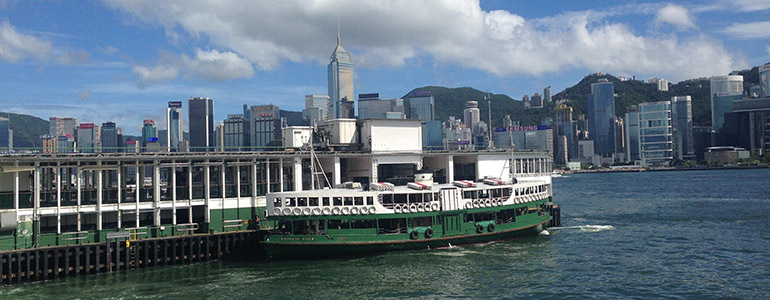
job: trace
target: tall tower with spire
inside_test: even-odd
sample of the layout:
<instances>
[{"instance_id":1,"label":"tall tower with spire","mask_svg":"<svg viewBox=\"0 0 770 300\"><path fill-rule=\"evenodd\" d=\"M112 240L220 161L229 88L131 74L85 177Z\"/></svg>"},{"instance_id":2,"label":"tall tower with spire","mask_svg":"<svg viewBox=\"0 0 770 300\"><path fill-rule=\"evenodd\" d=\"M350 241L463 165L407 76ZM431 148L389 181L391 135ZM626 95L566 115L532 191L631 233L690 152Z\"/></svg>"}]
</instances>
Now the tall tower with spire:
<instances>
[{"instance_id":1,"label":"tall tower with spire","mask_svg":"<svg viewBox=\"0 0 770 300\"><path fill-rule=\"evenodd\" d=\"M354 105L354 100L353 65L350 54L345 50L341 44L341 37L339 31L339 23L338 28L337 45L330 58L330 62L328 66L328 86L330 101L330 108L328 111L328 119L343 118L355 118Z\"/></svg>"}]
</instances>

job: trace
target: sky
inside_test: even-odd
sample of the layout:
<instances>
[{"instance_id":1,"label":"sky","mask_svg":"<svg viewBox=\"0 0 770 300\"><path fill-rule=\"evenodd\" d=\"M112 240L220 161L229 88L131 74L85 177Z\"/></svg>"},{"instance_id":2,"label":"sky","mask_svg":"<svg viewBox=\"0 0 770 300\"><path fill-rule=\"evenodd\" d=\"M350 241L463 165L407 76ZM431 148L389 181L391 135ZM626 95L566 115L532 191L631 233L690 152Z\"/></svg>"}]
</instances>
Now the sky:
<instances>
[{"instance_id":1,"label":"sky","mask_svg":"<svg viewBox=\"0 0 770 300\"><path fill-rule=\"evenodd\" d=\"M28 1L0 0L0 111L28 114L47 119L52 116L77 118L78 122L115 122L127 134L139 134L143 118L164 124L167 101L184 101L185 113L189 97L208 97L214 99L216 120L241 112L242 105L277 104L281 109L299 111L304 107L304 94L328 94L326 66L337 41L338 23L342 44L352 55L355 66L355 93L378 93L384 99L400 98L414 88L431 85L474 88L519 99L551 85L554 94L579 82L586 74L601 72L638 79L663 78L673 83L687 79L720 75L770 62L770 0L616 1L505 1L501 0L435 1L405 0L379 1L341 0L254 1L140 0L67 1Z\"/></svg>"}]
</instances>

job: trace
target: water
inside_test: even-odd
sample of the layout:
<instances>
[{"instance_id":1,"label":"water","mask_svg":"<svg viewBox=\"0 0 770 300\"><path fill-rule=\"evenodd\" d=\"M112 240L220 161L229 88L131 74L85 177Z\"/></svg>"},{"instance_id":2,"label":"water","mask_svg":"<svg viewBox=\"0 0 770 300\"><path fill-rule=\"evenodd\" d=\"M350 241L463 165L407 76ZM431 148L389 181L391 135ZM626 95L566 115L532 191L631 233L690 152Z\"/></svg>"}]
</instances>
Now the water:
<instances>
[{"instance_id":1,"label":"water","mask_svg":"<svg viewBox=\"0 0 770 300\"><path fill-rule=\"evenodd\" d=\"M68 298L153 299L400 299L409 298L432 299L460 298L471 299L527 298L574 299L660 298L683 299L763 299L770 290L770 169L756 170L733 170L597 174L578 174L554 179L554 198L562 207L562 228L552 228L549 235L489 244L411 252L397 252L359 258L313 261L248 262L219 262L143 270L125 273L96 275L0 288L0 297L12 299Z\"/></svg>"}]
</instances>

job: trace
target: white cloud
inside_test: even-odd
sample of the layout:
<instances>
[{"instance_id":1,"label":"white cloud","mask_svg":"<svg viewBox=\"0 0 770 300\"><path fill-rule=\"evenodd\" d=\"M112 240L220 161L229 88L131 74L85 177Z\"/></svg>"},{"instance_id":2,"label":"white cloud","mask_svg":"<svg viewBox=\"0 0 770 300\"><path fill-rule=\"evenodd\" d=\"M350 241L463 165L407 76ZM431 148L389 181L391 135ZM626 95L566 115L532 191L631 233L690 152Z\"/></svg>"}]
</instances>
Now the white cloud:
<instances>
[{"instance_id":1,"label":"white cloud","mask_svg":"<svg viewBox=\"0 0 770 300\"><path fill-rule=\"evenodd\" d=\"M763 22L754 22L750 23L734 24L726 28L723 32L724 33L733 37L741 38L745 39L760 38L765 38L770 37L770 21Z\"/></svg>"},{"instance_id":2,"label":"white cloud","mask_svg":"<svg viewBox=\"0 0 770 300\"><path fill-rule=\"evenodd\" d=\"M59 63L66 65L81 65L89 63L90 59L90 52L83 50L79 51L68 51L58 57Z\"/></svg>"},{"instance_id":3,"label":"white cloud","mask_svg":"<svg viewBox=\"0 0 770 300\"><path fill-rule=\"evenodd\" d=\"M164 27L169 36L208 42L220 49L227 49L263 70L274 70L286 61L298 62L311 61L326 63L334 46L338 17L342 27L342 43L352 54L356 67L400 66L421 55L432 56L442 63L483 70L501 76L518 73L538 75L573 68L581 68L621 74L652 74L674 80L728 73L736 62L720 43L706 36L699 36L680 41L676 36L650 37L637 34L621 23L614 23L604 18L609 14L592 11L567 13L543 19L529 20L508 11L483 11L478 1L443 1L429 2L405 0L381 1L259 1L214 3L209 1L128 1L106 0L109 5L126 13L129 18ZM660 21L687 28L695 26L685 9L685 21L664 15ZM243 78L246 69L235 68ZM647 14L656 11L648 8Z\"/></svg>"},{"instance_id":4,"label":"white cloud","mask_svg":"<svg viewBox=\"0 0 770 300\"><path fill-rule=\"evenodd\" d=\"M44 41L32 36L27 35L20 33L9 23L6 21L0 24L0 59L13 63L16 63L26 58L31 57L39 59L44 59L48 57L52 50L52 46L50 42Z\"/></svg>"},{"instance_id":5,"label":"white cloud","mask_svg":"<svg viewBox=\"0 0 770 300\"><path fill-rule=\"evenodd\" d=\"M144 86L161 83L167 82L173 80L177 78L179 74L179 68L170 65L160 64L152 67L140 66L136 66L132 68L133 73L139 76L139 86Z\"/></svg>"},{"instance_id":6,"label":"white cloud","mask_svg":"<svg viewBox=\"0 0 770 300\"><path fill-rule=\"evenodd\" d=\"M691 15L688 10L684 7L679 5L669 4L658 11L655 18L654 23L658 25L666 23L676 26L680 30L692 28L696 27Z\"/></svg>"},{"instance_id":7,"label":"white cloud","mask_svg":"<svg viewBox=\"0 0 770 300\"><path fill-rule=\"evenodd\" d=\"M740 11L746 12L750 12L766 10L770 9L770 1L766 0L730 0L725 2L732 8L736 8Z\"/></svg>"},{"instance_id":8,"label":"white cloud","mask_svg":"<svg viewBox=\"0 0 770 300\"><path fill-rule=\"evenodd\" d=\"M232 52L220 52L216 50L204 51L206 50L196 49L194 58L192 59L185 57L186 66L198 77L219 82L232 79L241 78L248 78L253 76L254 70L250 62L237 54Z\"/></svg>"}]
</instances>

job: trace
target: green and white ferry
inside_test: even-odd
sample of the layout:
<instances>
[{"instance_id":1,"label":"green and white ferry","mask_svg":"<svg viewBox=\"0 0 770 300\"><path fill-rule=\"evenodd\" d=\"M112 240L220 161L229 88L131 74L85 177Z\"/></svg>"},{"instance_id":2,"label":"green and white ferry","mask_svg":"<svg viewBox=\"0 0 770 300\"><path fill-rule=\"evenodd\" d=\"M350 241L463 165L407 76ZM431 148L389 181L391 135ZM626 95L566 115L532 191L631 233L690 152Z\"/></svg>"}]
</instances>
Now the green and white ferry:
<instances>
[{"instance_id":1,"label":"green and white ferry","mask_svg":"<svg viewBox=\"0 0 770 300\"><path fill-rule=\"evenodd\" d=\"M448 184L434 184L430 175L417 175L420 180L404 186L394 186L388 183L373 183L366 189L350 183L344 188L272 193L267 196L266 218L276 225L266 236L262 243L267 254L272 258L301 258L343 256L398 250L424 249L457 246L508 239L524 235L535 235L545 230L551 218L547 208L551 203L551 182L536 177L518 181L514 178L509 182L486 178L475 182L459 180Z\"/></svg>"}]
</instances>

